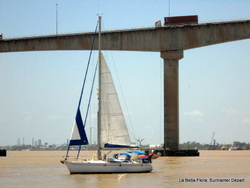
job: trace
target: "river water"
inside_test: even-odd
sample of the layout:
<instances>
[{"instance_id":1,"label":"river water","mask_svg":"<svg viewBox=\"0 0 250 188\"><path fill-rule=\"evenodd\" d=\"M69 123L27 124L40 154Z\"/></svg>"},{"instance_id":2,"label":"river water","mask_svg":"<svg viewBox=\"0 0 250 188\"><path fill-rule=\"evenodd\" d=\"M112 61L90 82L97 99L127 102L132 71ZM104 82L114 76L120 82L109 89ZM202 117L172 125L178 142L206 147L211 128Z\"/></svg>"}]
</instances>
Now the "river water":
<instances>
[{"instance_id":1,"label":"river water","mask_svg":"<svg viewBox=\"0 0 250 188\"><path fill-rule=\"evenodd\" d=\"M70 175L65 165L61 164L60 161L65 152L59 151L7 151L7 157L0 157L0 187L68 187L72 188L76 187L101 188L113 188L141 187L145 188L150 187L201 187L250 187L250 150L246 151L200 151L200 157L163 157L153 160L153 170L151 173L125 174L102 174L80 175ZM83 153L86 155L92 153Z\"/></svg>"}]
</instances>

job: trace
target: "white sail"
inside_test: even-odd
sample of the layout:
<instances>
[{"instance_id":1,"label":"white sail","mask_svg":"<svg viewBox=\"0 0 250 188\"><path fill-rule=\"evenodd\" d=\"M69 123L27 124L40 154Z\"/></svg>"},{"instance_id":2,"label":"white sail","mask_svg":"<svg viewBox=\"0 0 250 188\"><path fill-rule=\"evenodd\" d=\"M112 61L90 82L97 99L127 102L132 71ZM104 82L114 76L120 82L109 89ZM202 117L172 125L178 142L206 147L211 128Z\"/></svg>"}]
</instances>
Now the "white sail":
<instances>
[{"instance_id":1,"label":"white sail","mask_svg":"<svg viewBox=\"0 0 250 188\"><path fill-rule=\"evenodd\" d=\"M100 122L101 126L101 144L103 145L107 143L111 144L124 145L131 145L131 142L122 111L117 94L113 81L110 71L102 54L101 55L101 68L100 72L101 80L101 90L102 88L101 95L101 101L101 118Z\"/></svg>"},{"instance_id":2,"label":"white sail","mask_svg":"<svg viewBox=\"0 0 250 188\"><path fill-rule=\"evenodd\" d=\"M78 128L76 121L74 121L74 122L71 134L70 140L80 140L81 139Z\"/></svg>"},{"instance_id":3,"label":"white sail","mask_svg":"<svg viewBox=\"0 0 250 188\"><path fill-rule=\"evenodd\" d=\"M84 126L85 127L82 121L81 113L79 108L78 107L77 111L74 124L72 129L71 138L70 136L70 141L69 145L88 145L88 141L85 130Z\"/></svg>"}]
</instances>

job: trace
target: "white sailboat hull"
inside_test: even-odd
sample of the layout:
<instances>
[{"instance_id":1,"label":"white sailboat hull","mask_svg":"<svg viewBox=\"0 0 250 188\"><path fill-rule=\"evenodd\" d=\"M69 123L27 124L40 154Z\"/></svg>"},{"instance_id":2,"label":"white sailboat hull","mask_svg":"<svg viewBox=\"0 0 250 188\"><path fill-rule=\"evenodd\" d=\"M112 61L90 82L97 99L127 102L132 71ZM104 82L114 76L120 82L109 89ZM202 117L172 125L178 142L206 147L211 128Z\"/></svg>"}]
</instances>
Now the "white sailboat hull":
<instances>
[{"instance_id":1,"label":"white sailboat hull","mask_svg":"<svg viewBox=\"0 0 250 188\"><path fill-rule=\"evenodd\" d=\"M74 161L70 162L65 162L70 174L88 174L107 173L143 173L152 171L152 166L150 163L146 163L126 162L115 162L115 163L104 161Z\"/></svg>"}]
</instances>

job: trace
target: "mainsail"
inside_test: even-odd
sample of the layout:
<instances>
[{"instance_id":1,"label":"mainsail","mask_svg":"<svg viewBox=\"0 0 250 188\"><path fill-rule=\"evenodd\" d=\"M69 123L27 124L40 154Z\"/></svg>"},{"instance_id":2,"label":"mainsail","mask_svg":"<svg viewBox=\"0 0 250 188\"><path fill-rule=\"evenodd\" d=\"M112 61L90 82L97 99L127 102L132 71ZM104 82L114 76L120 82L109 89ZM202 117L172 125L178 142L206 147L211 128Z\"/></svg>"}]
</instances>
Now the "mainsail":
<instances>
[{"instance_id":1,"label":"mainsail","mask_svg":"<svg viewBox=\"0 0 250 188\"><path fill-rule=\"evenodd\" d=\"M101 100L101 111L100 109L101 115L100 119L101 118L100 122L101 126L101 139L101 144L107 147L120 147L126 145L130 146L131 142L128 131L119 101L115 87L113 81L110 71L102 54L101 55L101 67L100 71L101 81L101 86L102 90L100 96Z\"/></svg>"}]
</instances>

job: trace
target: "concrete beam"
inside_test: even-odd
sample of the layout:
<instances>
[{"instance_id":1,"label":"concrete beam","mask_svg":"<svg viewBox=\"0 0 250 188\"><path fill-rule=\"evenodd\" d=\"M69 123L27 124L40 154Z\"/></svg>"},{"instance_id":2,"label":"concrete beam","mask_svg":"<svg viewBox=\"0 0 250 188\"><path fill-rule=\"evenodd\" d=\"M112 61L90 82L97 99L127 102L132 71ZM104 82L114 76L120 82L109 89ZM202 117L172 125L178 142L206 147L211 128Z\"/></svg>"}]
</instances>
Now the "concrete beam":
<instances>
[{"instance_id":1,"label":"concrete beam","mask_svg":"<svg viewBox=\"0 0 250 188\"><path fill-rule=\"evenodd\" d=\"M135 51L147 51L156 52L176 50L185 50L210 45L250 38L250 20L242 20L240 21L236 21L216 23L211 23L192 25L184 25L164 27L123 30L109 31L102 32L102 50ZM4 39L0 40L0 52L36 51L57 50L88 50L91 48L91 44L94 33L79 33L75 34L55 35L48 36L28 37L22 38ZM98 50L97 41L94 46L94 50Z\"/></svg>"},{"instance_id":2,"label":"concrete beam","mask_svg":"<svg viewBox=\"0 0 250 188\"><path fill-rule=\"evenodd\" d=\"M161 58L163 58L165 60L179 60L183 58L183 51L181 50L174 50L170 51L162 51L161 54Z\"/></svg>"}]
</instances>

